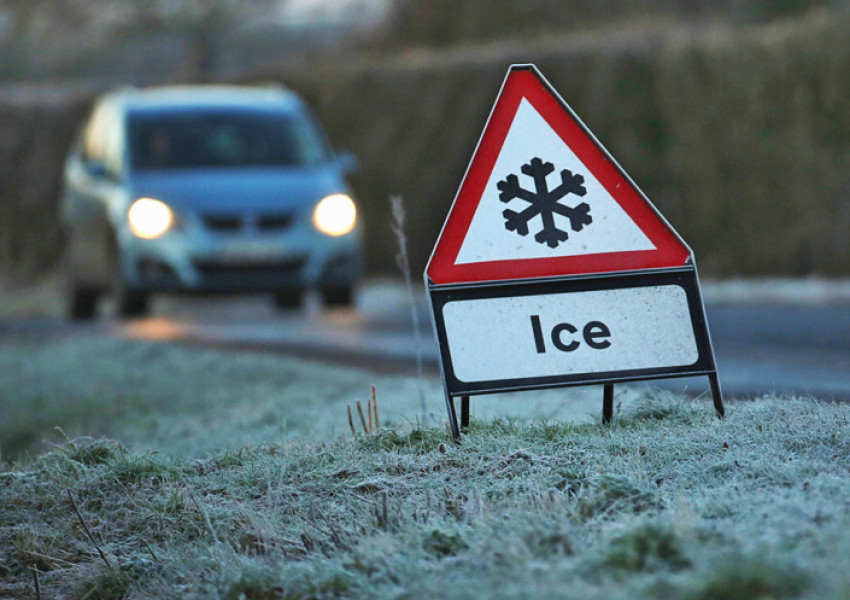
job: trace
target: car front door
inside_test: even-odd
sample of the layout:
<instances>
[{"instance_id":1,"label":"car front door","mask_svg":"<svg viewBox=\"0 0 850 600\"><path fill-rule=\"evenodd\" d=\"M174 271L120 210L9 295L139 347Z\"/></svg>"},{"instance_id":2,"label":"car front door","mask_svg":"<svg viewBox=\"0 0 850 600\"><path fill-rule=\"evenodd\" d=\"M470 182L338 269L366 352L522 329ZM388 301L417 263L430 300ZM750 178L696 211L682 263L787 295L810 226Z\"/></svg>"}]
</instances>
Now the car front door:
<instances>
[{"instance_id":1,"label":"car front door","mask_svg":"<svg viewBox=\"0 0 850 600\"><path fill-rule=\"evenodd\" d=\"M68 232L68 268L72 283L80 287L104 290L109 284L115 248L113 220L110 215L114 213L122 193L123 165L123 127L117 111L109 104L102 104L95 108L80 137L70 154L65 166L65 187L62 199L62 215Z\"/></svg>"}]
</instances>

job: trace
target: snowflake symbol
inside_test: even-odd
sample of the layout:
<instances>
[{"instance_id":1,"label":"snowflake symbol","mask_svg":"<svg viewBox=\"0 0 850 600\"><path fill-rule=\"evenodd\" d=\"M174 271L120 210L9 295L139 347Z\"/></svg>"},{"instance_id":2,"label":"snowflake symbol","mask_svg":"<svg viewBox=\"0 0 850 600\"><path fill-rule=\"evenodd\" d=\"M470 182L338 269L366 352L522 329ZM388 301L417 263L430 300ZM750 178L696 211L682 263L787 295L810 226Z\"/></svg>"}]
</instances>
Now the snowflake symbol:
<instances>
[{"instance_id":1,"label":"snowflake symbol","mask_svg":"<svg viewBox=\"0 0 850 600\"><path fill-rule=\"evenodd\" d=\"M537 242L556 248L560 243L568 239L568 233L556 227L554 216L556 213L569 219L571 228L575 233L581 231L584 226L592 223L589 204L584 202L572 208L557 202L571 193L580 197L586 194L583 176L565 169L560 172L561 184L549 192L546 177L555 170L553 164L536 157L521 167L522 173L533 178L536 190L532 192L521 187L517 175L511 174L496 184L500 192L499 201L506 203L518 198L531 204L520 212L507 209L503 211L506 229L524 236L529 233L528 222L539 213L543 227L534 237Z\"/></svg>"}]
</instances>

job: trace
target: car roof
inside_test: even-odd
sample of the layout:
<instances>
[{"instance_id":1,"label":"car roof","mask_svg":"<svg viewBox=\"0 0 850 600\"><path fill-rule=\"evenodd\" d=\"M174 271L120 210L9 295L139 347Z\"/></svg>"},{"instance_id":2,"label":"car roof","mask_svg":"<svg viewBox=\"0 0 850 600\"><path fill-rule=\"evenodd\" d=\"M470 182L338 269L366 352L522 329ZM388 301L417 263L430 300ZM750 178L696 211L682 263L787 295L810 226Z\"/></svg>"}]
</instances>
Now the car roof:
<instances>
[{"instance_id":1,"label":"car roof","mask_svg":"<svg viewBox=\"0 0 850 600\"><path fill-rule=\"evenodd\" d=\"M280 86L189 85L165 86L145 88L126 88L107 94L108 101L129 112L160 112L205 109L222 109L269 110L293 112L303 107L300 98L293 92Z\"/></svg>"}]
</instances>

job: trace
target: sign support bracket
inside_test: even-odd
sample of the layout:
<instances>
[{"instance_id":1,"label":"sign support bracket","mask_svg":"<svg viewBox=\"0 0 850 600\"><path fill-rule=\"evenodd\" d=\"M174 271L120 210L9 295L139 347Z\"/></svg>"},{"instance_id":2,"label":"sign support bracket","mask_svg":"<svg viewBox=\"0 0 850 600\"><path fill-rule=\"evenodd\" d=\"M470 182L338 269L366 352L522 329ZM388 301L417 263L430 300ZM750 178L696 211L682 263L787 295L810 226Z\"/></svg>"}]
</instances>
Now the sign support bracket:
<instances>
[{"instance_id":1,"label":"sign support bracket","mask_svg":"<svg viewBox=\"0 0 850 600\"><path fill-rule=\"evenodd\" d=\"M725 415L725 411L722 399L721 389L717 372L716 370L708 375L709 379L711 392L714 405L718 418L723 418Z\"/></svg>"},{"instance_id":2,"label":"sign support bracket","mask_svg":"<svg viewBox=\"0 0 850 600\"><path fill-rule=\"evenodd\" d=\"M461 434L468 429L470 420L470 397L467 395L461 397L461 413L460 424L458 421L454 398L447 394L448 415L453 439L456 443L460 443L461 439Z\"/></svg>"},{"instance_id":3,"label":"sign support bracket","mask_svg":"<svg viewBox=\"0 0 850 600\"><path fill-rule=\"evenodd\" d=\"M614 410L614 387L616 383L688 376L708 376L714 408L718 417L722 418L725 414L721 389L707 328L704 310L695 268L691 265L677 269L596 275L588 277L572 277L544 280L449 286L436 286L430 281L426 281L441 359L449 422L453 439L459 443L470 422L470 399L472 395L582 385L602 384L603 389L602 423L607 426L612 422ZM685 293L691 325L698 354L696 362L690 365L643 369L632 371L622 370L596 374L590 373L567 374L540 378L467 382L457 377L446 332L443 310L448 303L493 298L533 296L555 293L575 294L612 289L632 289L651 288L677 285ZM456 397L461 399L460 416L455 402Z\"/></svg>"},{"instance_id":4,"label":"sign support bracket","mask_svg":"<svg viewBox=\"0 0 850 600\"><path fill-rule=\"evenodd\" d=\"M470 397L467 395L461 397L461 429L465 430L469 427L470 417Z\"/></svg>"},{"instance_id":5,"label":"sign support bracket","mask_svg":"<svg viewBox=\"0 0 850 600\"><path fill-rule=\"evenodd\" d=\"M461 434L466 432L469 426L470 418L470 395L460 396L461 404L461 417L459 422L457 415L454 398L447 393L448 418L453 439L456 444L460 444L462 440ZM725 409L723 404L719 379L716 371L708 374L713 403L718 419L725 418ZM611 424L613 416L614 383L604 383L603 388L603 401L602 424L607 426Z\"/></svg>"},{"instance_id":6,"label":"sign support bracket","mask_svg":"<svg viewBox=\"0 0 850 600\"><path fill-rule=\"evenodd\" d=\"M459 426L456 410L454 399L447 391L446 394L446 400L449 423L453 440L458 445L461 441L461 430Z\"/></svg>"},{"instance_id":7,"label":"sign support bracket","mask_svg":"<svg viewBox=\"0 0 850 600\"><path fill-rule=\"evenodd\" d=\"M614 388L614 384L604 384L603 389L603 406L602 423L607 426L611 423L613 416L613 408Z\"/></svg>"}]
</instances>

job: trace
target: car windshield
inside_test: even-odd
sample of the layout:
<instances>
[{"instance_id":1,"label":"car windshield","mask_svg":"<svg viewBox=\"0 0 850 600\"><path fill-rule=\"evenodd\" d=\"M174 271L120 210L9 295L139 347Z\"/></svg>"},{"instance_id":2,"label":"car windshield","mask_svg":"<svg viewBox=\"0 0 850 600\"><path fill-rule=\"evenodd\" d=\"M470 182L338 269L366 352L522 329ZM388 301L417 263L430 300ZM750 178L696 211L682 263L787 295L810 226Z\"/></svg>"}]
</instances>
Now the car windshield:
<instances>
[{"instance_id":1,"label":"car windshield","mask_svg":"<svg viewBox=\"0 0 850 600\"><path fill-rule=\"evenodd\" d=\"M147 115L143 114L131 115L129 125L132 165L139 169L172 169L304 166L314 165L327 159L328 151L325 141L309 119L299 115L287 115L256 112L219 112L200 112Z\"/></svg>"}]
</instances>

